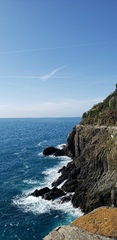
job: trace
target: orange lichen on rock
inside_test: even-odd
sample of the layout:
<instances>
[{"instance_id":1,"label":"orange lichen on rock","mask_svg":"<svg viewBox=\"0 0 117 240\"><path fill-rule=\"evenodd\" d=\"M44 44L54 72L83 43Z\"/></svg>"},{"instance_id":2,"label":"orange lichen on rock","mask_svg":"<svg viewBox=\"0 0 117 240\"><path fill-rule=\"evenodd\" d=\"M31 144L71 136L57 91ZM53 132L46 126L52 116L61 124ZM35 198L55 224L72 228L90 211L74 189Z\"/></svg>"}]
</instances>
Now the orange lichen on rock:
<instances>
[{"instance_id":1,"label":"orange lichen on rock","mask_svg":"<svg viewBox=\"0 0 117 240\"><path fill-rule=\"evenodd\" d=\"M80 228L87 230L87 231L92 233L106 236L111 237L117 237L117 208L103 207L101 207L95 210L90 213L83 216L82 216L74 221L73 224Z\"/></svg>"}]
</instances>

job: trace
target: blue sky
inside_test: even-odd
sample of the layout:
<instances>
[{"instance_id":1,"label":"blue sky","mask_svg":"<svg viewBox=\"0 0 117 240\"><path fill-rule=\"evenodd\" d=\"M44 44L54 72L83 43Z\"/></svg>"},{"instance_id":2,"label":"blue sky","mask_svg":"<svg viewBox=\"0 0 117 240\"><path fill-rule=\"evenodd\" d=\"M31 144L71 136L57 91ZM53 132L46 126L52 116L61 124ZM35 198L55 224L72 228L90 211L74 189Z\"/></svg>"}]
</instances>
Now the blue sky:
<instances>
[{"instance_id":1,"label":"blue sky","mask_svg":"<svg viewBox=\"0 0 117 240\"><path fill-rule=\"evenodd\" d=\"M103 100L109 94L114 91L117 80L117 0L27 0L0 0L0 117L77 117L81 115L95 104Z\"/></svg>"}]
</instances>

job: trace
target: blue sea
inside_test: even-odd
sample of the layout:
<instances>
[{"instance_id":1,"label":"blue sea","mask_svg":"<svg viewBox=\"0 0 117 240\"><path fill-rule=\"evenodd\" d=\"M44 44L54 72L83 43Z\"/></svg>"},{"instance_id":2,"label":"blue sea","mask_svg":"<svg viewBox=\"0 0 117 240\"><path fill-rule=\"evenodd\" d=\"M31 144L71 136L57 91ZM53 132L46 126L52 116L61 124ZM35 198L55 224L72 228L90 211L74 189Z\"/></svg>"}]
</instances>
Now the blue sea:
<instances>
[{"instance_id":1,"label":"blue sea","mask_svg":"<svg viewBox=\"0 0 117 240\"><path fill-rule=\"evenodd\" d=\"M58 226L68 224L82 214L79 209L74 209L70 203L60 204L58 199L55 201L49 201L31 196L30 195L36 188L39 189L46 186L51 187L51 183L59 177L58 171L61 167L67 164L71 159L67 157L44 157L42 153L44 148L51 145L60 147L61 145L66 143L67 137L74 126L80 122L80 118L42 118L36 119L0 119L0 240L40 240L53 229Z\"/></svg>"}]
</instances>

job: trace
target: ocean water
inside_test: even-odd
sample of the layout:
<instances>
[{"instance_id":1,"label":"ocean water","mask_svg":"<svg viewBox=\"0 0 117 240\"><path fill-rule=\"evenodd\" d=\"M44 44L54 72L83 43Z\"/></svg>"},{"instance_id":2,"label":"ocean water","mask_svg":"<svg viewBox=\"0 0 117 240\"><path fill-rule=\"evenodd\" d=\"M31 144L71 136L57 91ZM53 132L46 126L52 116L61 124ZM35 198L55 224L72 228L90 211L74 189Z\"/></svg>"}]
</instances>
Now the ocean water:
<instances>
[{"instance_id":1,"label":"ocean water","mask_svg":"<svg viewBox=\"0 0 117 240\"><path fill-rule=\"evenodd\" d=\"M38 119L0 119L0 240L11 240L9 239L18 240L40 240L54 228L60 225L68 224L77 217L81 215L80 209L74 209L70 203L59 204L59 198L55 201L47 201L40 198L36 198L29 195L37 188L39 189L46 186L51 187L51 183L59 177L58 170L72 159L65 157L44 157L42 153L44 148L51 145L60 147L60 145L66 143L67 136L74 126L80 122L80 118L42 118Z\"/></svg>"}]
</instances>

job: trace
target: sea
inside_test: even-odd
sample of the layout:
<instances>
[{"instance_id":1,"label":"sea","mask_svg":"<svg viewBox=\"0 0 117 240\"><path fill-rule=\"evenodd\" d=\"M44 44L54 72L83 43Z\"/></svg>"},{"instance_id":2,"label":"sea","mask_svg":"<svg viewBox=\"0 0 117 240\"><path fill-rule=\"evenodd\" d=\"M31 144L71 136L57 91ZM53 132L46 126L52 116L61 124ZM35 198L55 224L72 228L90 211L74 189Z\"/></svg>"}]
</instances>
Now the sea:
<instances>
[{"instance_id":1,"label":"sea","mask_svg":"<svg viewBox=\"0 0 117 240\"><path fill-rule=\"evenodd\" d=\"M28 118L26 119L0 119L0 240L40 240L56 227L62 225L66 225L82 214L81 209L73 209L71 202L60 204L59 198L54 201L45 200L40 197L37 198L30 195L34 190L42 188L46 186L51 187L51 183L59 176L58 170L72 160L67 157L55 157L51 156L47 157L43 156L43 149L48 146L52 146L60 148L66 142L68 135L72 130L74 126L80 122L81 118Z\"/></svg>"}]
</instances>

